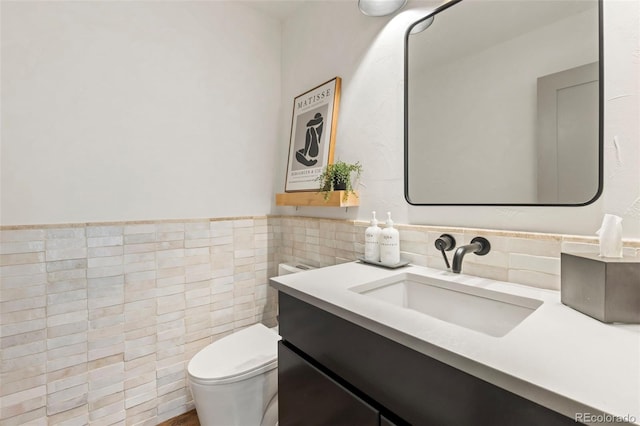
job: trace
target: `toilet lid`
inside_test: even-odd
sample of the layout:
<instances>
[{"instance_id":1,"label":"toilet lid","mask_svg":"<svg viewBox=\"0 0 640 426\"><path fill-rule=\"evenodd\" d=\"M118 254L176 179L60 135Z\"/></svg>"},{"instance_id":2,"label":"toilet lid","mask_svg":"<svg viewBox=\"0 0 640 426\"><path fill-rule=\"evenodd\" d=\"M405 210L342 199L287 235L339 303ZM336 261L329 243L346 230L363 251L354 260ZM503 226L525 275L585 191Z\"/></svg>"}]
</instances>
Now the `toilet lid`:
<instances>
[{"instance_id":1,"label":"toilet lid","mask_svg":"<svg viewBox=\"0 0 640 426\"><path fill-rule=\"evenodd\" d=\"M188 365L188 372L190 376L198 381L205 381L209 383L227 383L242 380L260 374L277 366L277 343L280 338L278 334L261 324L256 324L225 337L205 347L192 358Z\"/></svg>"}]
</instances>

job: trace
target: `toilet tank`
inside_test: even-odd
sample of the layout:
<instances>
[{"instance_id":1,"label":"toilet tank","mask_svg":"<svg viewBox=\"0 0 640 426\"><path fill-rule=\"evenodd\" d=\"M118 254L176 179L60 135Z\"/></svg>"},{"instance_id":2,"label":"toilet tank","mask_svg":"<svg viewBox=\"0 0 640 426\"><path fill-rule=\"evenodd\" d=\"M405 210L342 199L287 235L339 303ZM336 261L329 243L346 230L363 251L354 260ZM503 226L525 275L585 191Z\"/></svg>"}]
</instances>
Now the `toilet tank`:
<instances>
[{"instance_id":1,"label":"toilet tank","mask_svg":"<svg viewBox=\"0 0 640 426\"><path fill-rule=\"evenodd\" d=\"M306 270L315 269L315 268L307 265L298 263L294 264L284 263L280 263L278 266L278 275L285 275L304 271Z\"/></svg>"},{"instance_id":2,"label":"toilet tank","mask_svg":"<svg viewBox=\"0 0 640 426\"><path fill-rule=\"evenodd\" d=\"M284 263L280 263L278 266L278 276L286 275L301 272L315 268L307 265L298 263L294 264ZM279 333L279 325L273 328L276 333ZM277 312L276 317L280 316Z\"/></svg>"}]
</instances>

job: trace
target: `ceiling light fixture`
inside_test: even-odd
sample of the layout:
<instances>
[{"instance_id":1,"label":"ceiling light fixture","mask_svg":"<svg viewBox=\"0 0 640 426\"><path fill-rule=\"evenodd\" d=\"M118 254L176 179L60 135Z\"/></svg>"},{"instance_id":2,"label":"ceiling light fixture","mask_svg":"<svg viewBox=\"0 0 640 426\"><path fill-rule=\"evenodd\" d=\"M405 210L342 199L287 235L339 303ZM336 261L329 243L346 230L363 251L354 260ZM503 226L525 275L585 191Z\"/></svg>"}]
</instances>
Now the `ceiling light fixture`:
<instances>
[{"instance_id":1,"label":"ceiling light fixture","mask_svg":"<svg viewBox=\"0 0 640 426\"><path fill-rule=\"evenodd\" d=\"M434 16L430 16L430 17L418 23L411 29L410 34L416 34L421 32L425 30L432 24L434 20Z\"/></svg>"},{"instance_id":2,"label":"ceiling light fixture","mask_svg":"<svg viewBox=\"0 0 640 426\"><path fill-rule=\"evenodd\" d=\"M358 6L361 12L365 15L369 16L378 17L390 15L396 12L406 5L407 0L358 0Z\"/></svg>"}]
</instances>

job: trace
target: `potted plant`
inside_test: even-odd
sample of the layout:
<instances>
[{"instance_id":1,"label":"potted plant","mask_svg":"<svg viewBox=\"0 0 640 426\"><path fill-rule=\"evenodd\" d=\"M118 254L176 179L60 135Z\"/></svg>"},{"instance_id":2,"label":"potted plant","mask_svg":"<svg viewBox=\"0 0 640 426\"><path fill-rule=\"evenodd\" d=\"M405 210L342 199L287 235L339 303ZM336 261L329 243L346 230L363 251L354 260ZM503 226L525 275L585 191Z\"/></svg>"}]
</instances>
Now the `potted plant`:
<instances>
[{"instance_id":1,"label":"potted plant","mask_svg":"<svg viewBox=\"0 0 640 426\"><path fill-rule=\"evenodd\" d=\"M327 165L321 174L317 179L321 183L320 190L323 193L325 201L328 200L332 191L342 190L345 191L344 198L346 200L350 193L355 194L352 184L352 173L355 173L355 177L356 181L360 177L362 170L362 165L358 162L354 164L346 163L342 161L339 161L335 163Z\"/></svg>"}]
</instances>

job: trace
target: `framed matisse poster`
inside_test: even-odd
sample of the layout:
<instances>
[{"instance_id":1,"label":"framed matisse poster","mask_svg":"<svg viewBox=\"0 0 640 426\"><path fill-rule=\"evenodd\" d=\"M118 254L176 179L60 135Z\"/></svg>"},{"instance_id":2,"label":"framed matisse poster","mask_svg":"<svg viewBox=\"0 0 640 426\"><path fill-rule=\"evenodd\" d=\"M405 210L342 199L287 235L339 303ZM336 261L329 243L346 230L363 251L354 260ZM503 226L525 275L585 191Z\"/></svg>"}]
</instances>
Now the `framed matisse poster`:
<instances>
[{"instance_id":1,"label":"framed matisse poster","mask_svg":"<svg viewBox=\"0 0 640 426\"><path fill-rule=\"evenodd\" d=\"M340 96L341 80L338 76L331 80L298 96L294 100L285 188L285 192L306 191L317 191L320 187L320 182L316 180L328 163L332 164L333 160L336 128Z\"/></svg>"}]
</instances>

